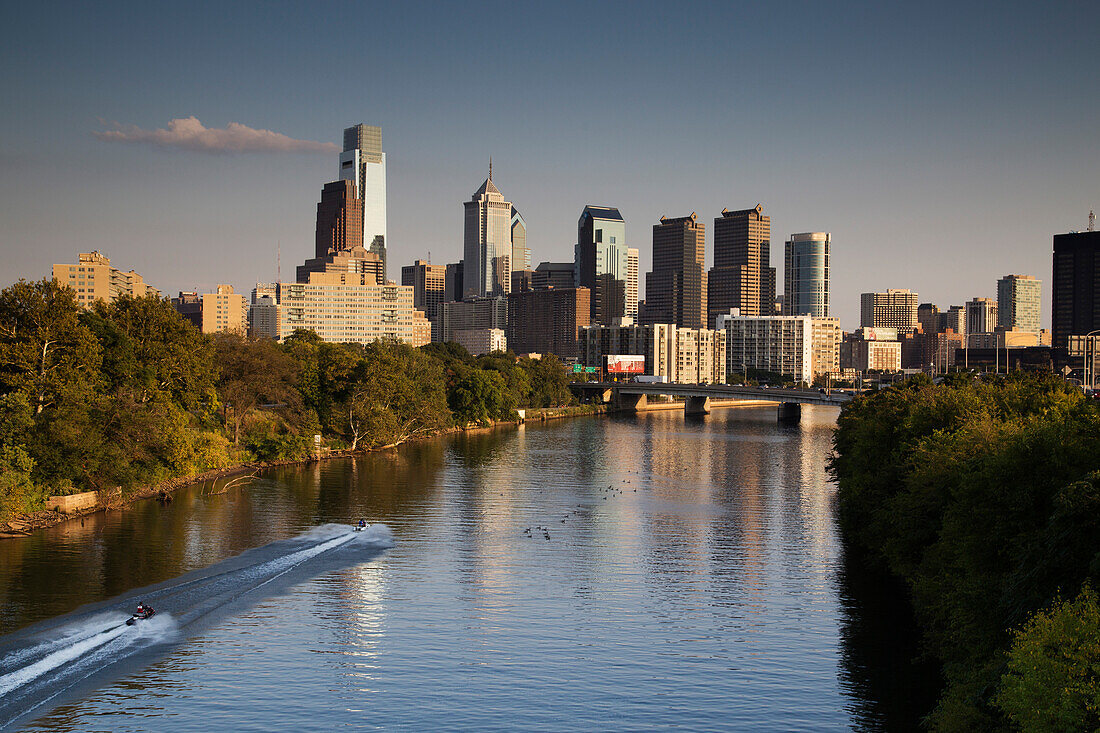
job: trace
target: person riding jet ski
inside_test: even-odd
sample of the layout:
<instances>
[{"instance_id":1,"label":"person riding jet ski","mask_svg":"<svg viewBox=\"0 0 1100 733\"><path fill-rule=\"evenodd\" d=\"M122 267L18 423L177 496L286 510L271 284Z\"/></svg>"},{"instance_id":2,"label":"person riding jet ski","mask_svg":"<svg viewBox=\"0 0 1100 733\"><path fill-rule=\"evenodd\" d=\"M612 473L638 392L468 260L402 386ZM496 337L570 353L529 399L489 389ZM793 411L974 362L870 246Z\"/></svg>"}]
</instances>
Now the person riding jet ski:
<instances>
[{"instance_id":1,"label":"person riding jet ski","mask_svg":"<svg viewBox=\"0 0 1100 733\"><path fill-rule=\"evenodd\" d=\"M136 611L132 617L126 621L127 625L133 625L134 621L148 619L155 614L155 610L149 605L139 602Z\"/></svg>"},{"instance_id":2,"label":"person riding jet ski","mask_svg":"<svg viewBox=\"0 0 1100 733\"><path fill-rule=\"evenodd\" d=\"M357 531L360 531L366 528L367 524L366 525L365 519L360 519L358 524L356 528Z\"/></svg>"}]
</instances>

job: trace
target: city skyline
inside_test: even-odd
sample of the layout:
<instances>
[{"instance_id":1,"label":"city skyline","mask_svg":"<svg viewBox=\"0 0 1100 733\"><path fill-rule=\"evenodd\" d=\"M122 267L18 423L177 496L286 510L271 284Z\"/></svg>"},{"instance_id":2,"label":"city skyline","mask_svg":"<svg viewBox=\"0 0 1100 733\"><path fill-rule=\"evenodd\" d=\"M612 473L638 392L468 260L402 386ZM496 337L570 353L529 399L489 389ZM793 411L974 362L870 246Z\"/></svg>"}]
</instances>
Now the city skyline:
<instances>
[{"instance_id":1,"label":"city skyline","mask_svg":"<svg viewBox=\"0 0 1100 733\"><path fill-rule=\"evenodd\" d=\"M861 10L858 24L841 8L754 9L754 34L739 44L718 43L736 9L696 4L694 18L706 18L692 42L665 41L658 30L677 15L657 4L589 10L620 29L589 54L599 22L578 30L571 21L576 5L493 14L481 28L446 6L421 15L378 7L376 42L347 54L351 33L296 7L238 24L241 36L232 40L205 28L205 5L117 15L74 5L61 22L44 9L23 6L9 13L4 48L6 97L14 101L0 118L0 232L6 281L46 277L51 263L97 249L167 293L210 289L225 281L245 292L257 281L275 280L277 251L283 250L283 275L311 249L317 191L332 179L342 129L361 121L384 128L387 139L389 277L420 257L441 264L462 259L462 202L491 154L496 161L496 180L523 209L533 262L569 260L577 210L594 200L618 207L626 221L629 241L640 250L641 293L653 260L648 231L663 213L696 211L703 221L762 202L772 219L772 263L782 261L782 243L795 232L828 231L834 238L831 309L848 329L856 326L860 292L909 287L942 307L996 294L997 279L1012 272L1050 280L1050 235L1083 229L1099 194L1089 164L1099 148L1085 121L1096 118L1097 83L1087 50L1063 40L1100 14L1097 8L1058 6L1037 17L1011 5L992 18L978 6L954 7L949 28L936 7ZM491 60L513 92L498 101L471 101L468 76ZM591 78L607 80L600 103L615 114L598 120L575 116L566 100ZM675 115L650 103L655 91L674 89L700 100L696 109ZM755 80L752 115L724 89L731 75ZM526 51L484 43L510 27L531 28ZM789 113L809 100L818 103L812 117ZM1044 291L1042 326L1050 326L1050 291ZM383 69L362 80L363 61ZM228 20L243 21L247 10L230 8ZM714 264L711 238L705 265ZM815 40L830 36L828 52Z\"/></svg>"}]
</instances>

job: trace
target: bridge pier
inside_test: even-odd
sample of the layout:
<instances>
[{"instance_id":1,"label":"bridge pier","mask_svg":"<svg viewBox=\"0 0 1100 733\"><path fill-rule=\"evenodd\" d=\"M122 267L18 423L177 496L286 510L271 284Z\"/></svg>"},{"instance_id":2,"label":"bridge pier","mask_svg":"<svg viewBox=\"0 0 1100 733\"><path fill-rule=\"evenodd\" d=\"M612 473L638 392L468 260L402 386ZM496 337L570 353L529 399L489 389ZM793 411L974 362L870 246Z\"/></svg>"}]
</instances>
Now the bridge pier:
<instances>
[{"instance_id":1,"label":"bridge pier","mask_svg":"<svg viewBox=\"0 0 1100 733\"><path fill-rule=\"evenodd\" d=\"M711 401L709 396L688 396L685 401L685 415L702 415L711 413Z\"/></svg>"},{"instance_id":2,"label":"bridge pier","mask_svg":"<svg viewBox=\"0 0 1100 733\"><path fill-rule=\"evenodd\" d=\"M797 402L781 402L778 406L778 410L777 417L779 422L784 423L799 423L801 415L801 404Z\"/></svg>"},{"instance_id":3,"label":"bridge pier","mask_svg":"<svg viewBox=\"0 0 1100 733\"><path fill-rule=\"evenodd\" d=\"M613 406L616 411L623 412L636 412L645 410L648 403L646 394L625 394L619 390L615 390L613 394L614 398Z\"/></svg>"}]
</instances>

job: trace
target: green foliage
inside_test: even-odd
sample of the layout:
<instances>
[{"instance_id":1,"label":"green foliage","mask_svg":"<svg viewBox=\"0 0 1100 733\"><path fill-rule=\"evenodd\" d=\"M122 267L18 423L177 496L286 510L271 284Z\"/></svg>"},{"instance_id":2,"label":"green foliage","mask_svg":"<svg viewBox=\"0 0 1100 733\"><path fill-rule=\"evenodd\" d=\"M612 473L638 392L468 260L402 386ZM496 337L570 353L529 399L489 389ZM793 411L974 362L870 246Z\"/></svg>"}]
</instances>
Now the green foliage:
<instances>
[{"instance_id":1,"label":"green foliage","mask_svg":"<svg viewBox=\"0 0 1100 733\"><path fill-rule=\"evenodd\" d=\"M570 379L564 364L554 354L545 354L539 359L523 361L530 374L530 396L527 405L535 408L558 407L575 403L575 398L568 386Z\"/></svg>"},{"instance_id":2,"label":"green foliage","mask_svg":"<svg viewBox=\"0 0 1100 733\"><path fill-rule=\"evenodd\" d=\"M1075 600L1056 603L1048 609L1037 613L1016 633L1008 657L1007 668L994 702L1016 726L1026 733L1050 731L1094 731L1100 728L1100 605L1095 591L1087 585Z\"/></svg>"},{"instance_id":3,"label":"green foliage","mask_svg":"<svg viewBox=\"0 0 1100 733\"><path fill-rule=\"evenodd\" d=\"M1100 492L1096 471L1100 454L1100 414L1060 378L1019 374L1007 379L983 381L963 375L937 387L920 378L854 400L843 409L834 438L835 454L830 467L839 484L837 507L842 530L852 544L909 582L914 606L932 651L943 661L948 688L931 723L947 729L1000 726L999 713L989 703L1000 676L1000 656L1011 641L1007 631L1050 603L1060 589L1100 579Z\"/></svg>"},{"instance_id":4,"label":"green foliage","mask_svg":"<svg viewBox=\"0 0 1100 733\"><path fill-rule=\"evenodd\" d=\"M293 409L299 405L299 397L294 386L298 378L297 363L271 340L263 339L249 341L238 334L219 334L216 340L217 359L220 369L217 387L223 406L224 423L231 427L234 445L239 445L242 425L252 418L262 405L281 410Z\"/></svg>"},{"instance_id":5,"label":"green foliage","mask_svg":"<svg viewBox=\"0 0 1100 733\"><path fill-rule=\"evenodd\" d=\"M39 282L29 283L22 280L0 292L0 393L20 392L26 396L37 415L64 402L79 402L87 399L96 390L101 360L101 348L93 333L80 321L79 310L73 290L59 285L53 280L45 279Z\"/></svg>"},{"instance_id":6,"label":"green foliage","mask_svg":"<svg viewBox=\"0 0 1100 733\"><path fill-rule=\"evenodd\" d=\"M456 371L447 394L448 404L458 425L479 424L487 424L494 419L506 419L510 416L504 412L507 407L505 392L505 383L499 372L482 370L469 367L459 367Z\"/></svg>"}]
</instances>

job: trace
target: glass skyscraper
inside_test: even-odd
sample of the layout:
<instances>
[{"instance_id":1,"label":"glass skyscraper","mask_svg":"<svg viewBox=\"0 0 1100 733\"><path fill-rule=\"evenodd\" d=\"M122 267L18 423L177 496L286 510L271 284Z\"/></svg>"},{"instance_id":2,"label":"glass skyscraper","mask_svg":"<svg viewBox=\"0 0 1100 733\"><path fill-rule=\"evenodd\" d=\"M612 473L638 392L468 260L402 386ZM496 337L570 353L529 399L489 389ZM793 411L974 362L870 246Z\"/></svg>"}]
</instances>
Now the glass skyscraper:
<instances>
[{"instance_id":1,"label":"glass skyscraper","mask_svg":"<svg viewBox=\"0 0 1100 733\"><path fill-rule=\"evenodd\" d=\"M828 317L830 313L830 257L831 237L829 233L811 232L792 235L785 245L784 315L810 315L816 318Z\"/></svg>"},{"instance_id":2,"label":"glass skyscraper","mask_svg":"<svg viewBox=\"0 0 1100 733\"><path fill-rule=\"evenodd\" d=\"M344 130L344 149L340 156L340 179L353 181L356 185L356 194L362 201L362 237L364 246L379 256L383 264L384 278L386 271L386 250L387 228L386 205L386 158L382 148L381 127L360 124Z\"/></svg>"}]
</instances>

